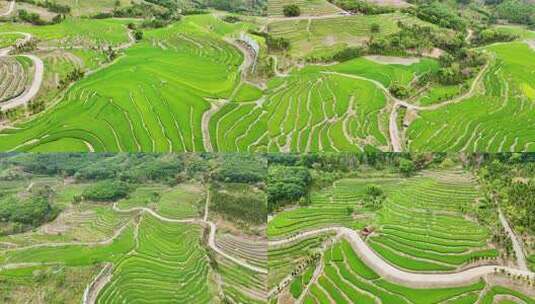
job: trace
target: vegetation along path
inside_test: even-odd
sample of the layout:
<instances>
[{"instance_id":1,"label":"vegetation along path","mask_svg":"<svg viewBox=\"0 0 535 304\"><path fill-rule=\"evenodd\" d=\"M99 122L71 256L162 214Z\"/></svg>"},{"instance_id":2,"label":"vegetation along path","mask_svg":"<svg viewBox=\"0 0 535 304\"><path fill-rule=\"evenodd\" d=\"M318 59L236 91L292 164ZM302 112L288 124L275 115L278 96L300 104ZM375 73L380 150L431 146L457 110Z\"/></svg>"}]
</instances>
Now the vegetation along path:
<instances>
[{"instance_id":1,"label":"vegetation along path","mask_svg":"<svg viewBox=\"0 0 535 304\"><path fill-rule=\"evenodd\" d=\"M501 209L498 209L499 214L499 218L502 225L509 236L512 242L513 247L515 254L518 268L524 271L529 271L527 264L527 262L522 243L518 238L510 226L508 222Z\"/></svg>"}]
</instances>

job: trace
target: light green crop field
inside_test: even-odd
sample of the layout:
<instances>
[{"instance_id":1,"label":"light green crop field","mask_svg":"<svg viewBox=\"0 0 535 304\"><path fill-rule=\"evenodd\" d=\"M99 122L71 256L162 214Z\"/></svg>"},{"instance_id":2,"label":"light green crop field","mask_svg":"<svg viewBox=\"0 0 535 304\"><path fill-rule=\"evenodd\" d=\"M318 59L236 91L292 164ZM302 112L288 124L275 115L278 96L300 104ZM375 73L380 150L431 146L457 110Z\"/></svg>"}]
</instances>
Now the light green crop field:
<instances>
[{"instance_id":1,"label":"light green crop field","mask_svg":"<svg viewBox=\"0 0 535 304\"><path fill-rule=\"evenodd\" d=\"M115 46L119 45L128 41L128 35L124 26L131 21L118 19L68 19L58 24L38 27L23 23L4 23L0 24L0 33L5 32L21 32L28 33L35 37L51 45L62 46L66 48L81 46L87 47L108 44Z\"/></svg>"},{"instance_id":2,"label":"light green crop field","mask_svg":"<svg viewBox=\"0 0 535 304\"><path fill-rule=\"evenodd\" d=\"M189 225L164 223L150 216L145 216L139 225L139 238L136 242L131 253L117 260L111 281L99 294L97 303L119 303L137 301L148 303L156 301L169 303L174 302L184 302L209 303L213 296L213 291L209 289L207 282L210 269L208 265L208 261L198 241L200 234L200 228ZM177 243L177 239L183 240ZM177 285L183 288L177 289Z\"/></svg>"},{"instance_id":3,"label":"light green crop field","mask_svg":"<svg viewBox=\"0 0 535 304\"><path fill-rule=\"evenodd\" d=\"M16 41L24 37L23 36L23 35L15 33L0 33L0 48L4 48L12 45L15 44Z\"/></svg>"},{"instance_id":4,"label":"light green crop field","mask_svg":"<svg viewBox=\"0 0 535 304\"><path fill-rule=\"evenodd\" d=\"M269 30L272 35L276 37L285 37L291 41L291 46L289 54L296 57L302 57L313 52L328 51L339 45L349 45L353 46L366 44L372 34L371 29L371 24L378 24L380 27L380 31L372 36L379 38L399 31L398 22L402 22L406 24L412 24L414 23L423 24L423 22L409 15L398 13L393 14L373 15L358 15L317 19L310 19L286 20L276 21L269 24Z\"/></svg>"},{"instance_id":5,"label":"light green crop field","mask_svg":"<svg viewBox=\"0 0 535 304\"><path fill-rule=\"evenodd\" d=\"M201 212L203 200L203 190L201 185L195 184L180 184L174 187L170 187L163 185L151 185L138 187L129 197L118 202L118 207L122 209L129 209L139 207L144 207L149 208L162 215L169 218L180 219L197 217Z\"/></svg>"}]
</instances>

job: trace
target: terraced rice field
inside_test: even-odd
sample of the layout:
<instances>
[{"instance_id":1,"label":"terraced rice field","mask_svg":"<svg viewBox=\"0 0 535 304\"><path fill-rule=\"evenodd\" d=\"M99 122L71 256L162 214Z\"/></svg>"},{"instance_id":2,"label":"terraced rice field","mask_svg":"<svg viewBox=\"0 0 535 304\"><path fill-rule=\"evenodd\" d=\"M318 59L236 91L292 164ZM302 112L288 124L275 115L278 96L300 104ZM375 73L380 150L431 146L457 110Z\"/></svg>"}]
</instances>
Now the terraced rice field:
<instances>
[{"instance_id":1,"label":"terraced rice field","mask_svg":"<svg viewBox=\"0 0 535 304\"><path fill-rule=\"evenodd\" d=\"M210 132L214 148L219 151L299 151L303 152L318 151L358 151L370 147L388 149L388 114L386 110L387 102L384 92L370 81L376 81L387 87L392 81L407 83L420 73L437 68L436 61L424 60L410 66L390 66L378 64L363 58L329 67L310 66L284 77L277 77L269 82L265 100L262 104L256 103L226 104L210 121ZM367 81L359 76L371 79Z\"/></svg>"},{"instance_id":2,"label":"terraced rice field","mask_svg":"<svg viewBox=\"0 0 535 304\"><path fill-rule=\"evenodd\" d=\"M26 88L30 74L28 70L31 68L31 61L27 61L25 57L18 57L14 58L10 57L6 58L0 58L0 103L9 100L22 94Z\"/></svg>"},{"instance_id":3,"label":"terraced rice field","mask_svg":"<svg viewBox=\"0 0 535 304\"><path fill-rule=\"evenodd\" d=\"M283 7L286 5L295 4L299 6L303 15L318 16L323 15L338 14L343 11L331 4L325 0L269 0L268 3L268 16L274 17L278 17L283 16Z\"/></svg>"},{"instance_id":4,"label":"terraced rice field","mask_svg":"<svg viewBox=\"0 0 535 304\"><path fill-rule=\"evenodd\" d=\"M268 261L270 272L268 283L274 303L283 303L295 301L299 303L389 303L393 304L406 303L423 304L430 303L499 303L503 300L515 300L510 303L531 303L535 300L522 292L498 286L504 282L491 280L445 287L421 288L407 283L400 285L378 274L360 258L361 253L354 252L359 248L342 230L326 229L343 226L363 231L365 226L373 232L360 234L366 244L383 260L399 269L414 273L456 272L479 265L497 264L498 252L490 242L490 232L488 228L478 223L469 216L475 207L475 202L481 195L473 176L459 168L424 171L415 177L405 178L389 175L364 174L359 178L348 178L339 180L329 187L311 193L311 206L279 211L268 223L268 234L273 244L269 246ZM376 185L384 191L386 198L378 210L370 210L363 203L369 185ZM347 214L345 220L330 215L331 210L346 210L352 208L352 217ZM328 214L320 220L315 217L324 214Z\"/></svg>"},{"instance_id":5,"label":"terraced rice field","mask_svg":"<svg viewBox=\"0 0 535 304\"><path fill-rule=\"evenodd\" d=\"M367 187L371 183L381 184L385 189L396 187L401 180L396 178L378 178L354 179L343 179L337 182L332 186L311 194L311 202L310 206L284 211L276 214L269 223L267 232L269 237L275 239L305 231L328 226L345 226L351 228L361 228L367 224L372 222L372 214L362 206L362 199ZM352 215L348 214L347 207L354 208L358 215L354 218Z\"/></svg>"},{"instance_id":6,"label":"terraced rice field","mask_svg":"<svg viewBox=\"0 0 535 304\"><path fill-rule=\"evenodd\" d=\"M30 247L9 251L3 251L0 257L1 263L34 263L57 264L69 266L80 266L101 263L112 263L112 268L110 280L98 294L98 303L111 303L134 300L149 303L156 299L160 301L173 302L209 303L214 295L214 291L209 287L208 278L210 271L207 258L199 243L201 228L193 225L163 222L149 215L143 215L134 223L130 222L114 240L93 245L73 245ZM132 288L142 281L144 287ZM176 285L183 287L177 291ZM183 241L177 243L177 238Z\"/></svg>"},{"instance_id":7,"label":"terraced rice field","mask_svg":"<svg viewBox=\"0 0 535 304\"><path fill-rule=\"evenodd\" d=\"M472 220L465 218L463 214L472 208L476 198L479 194L474 183L469 176L454 171L445 173L432 172L427 176L413 178L403 182L393 191L388 196L387 202L378 213L378 221L379 229L368 240L368 244L387 261L401 268L416 271L437 271L456 270L471 263L476 259L485 259L490 261L498 255L497 251L488 245L489 235L488 229Z\"/></svg>"},{"instance_id":8,"label":"terraced rice field","mask_svg":"<svg viewBox=\"0 0 535 304\"><path fill-rule=\"evenodd\" d=\"M296 265L306 264L306 260L312 252L319 251L319 249L328 238L332 236L331 234L327 233L323 236L316 236L300 240L285 246L269 247L268 258L269 271L268 284L269 288L271 289L278 284L296 268Z\"/></svg>"},{"instance_id":9,"label":"terraced rice field","mask_svg":"<svg viewBox=\"0 0 535 304\"><path fill-rule=\"evenodd\" d=\"M44 116L19 126L25 131L3 137L3 150L17 149L30 150L46 145L59 151L78 149L81 143L96 151L197 151L204 150L201 131L201 116L210 107L206 98L227 98L239 79L237 68L243 60L242 54L231 45L223 41L220 35L234 31L238 26L229 25L212 16L193 16L168 28L156 30L146 34L144 41L126 51L126 55L110 68L101 70L82 80L70 89L62 101ZM176 70L189 71L177 75ZM204 32L210 28L218 30Z\"/></svg>"},{"instance_id":10,"label":"terraced rice field","mask_svg":"<svg viewBox=\"0 0 535 304\"><path fill-rule=\"evenodd\" d=\"M529 304L535 304L535 299L529 297L517 291L498 286L490 288L484 295L481 299L480 303L484 304L501 303L516 303L521 302Z\"/></svg>"},{"instance_id":11,"label":"terraced rice field","mask_svg":"<svg viewBox=\"0 0 535 304\"><path fill-rule=\"evenodd\" d=\"M221 248L226 252L242 259L253 265L258 266L263 268L267 268L267 244L265 240L261 239L256 239L237 236L229 233L226 233L216 237L216 245Z\"/></svg>"},{"instance_id":12,"label":"terraced rice field","mask_svg":"<svg viewBox=\"0 0 535 304\"><path fill-rule=\"evenodd\" d=\"M139 225L134 247L130 253L119 259L116 263L110 281L99 294L96 303L114 303L135 302L144 303L167 302L209 303L214 296L207 283L210 270L207 259L198 241L201 232L200 228L189 225L162 222L150 216L143 216ZM177 242L178 238L182 242Z\"/></svg>"},{"instance_id":13,"label":"terraced rice field","mask_svg":"<svg viewBox=\"0 0 535 304\"><path fill-rule=\"evenodd\" d=\"M461 102L449 105L433 111L423 111L419 113L419 117L410 125L407 131L408 146L410 150L419 151L483 151L490 152L531 151L535 150L535 135L532 131L535 127L535 76L535 66L531 58L535 58L535 52L524 43L516 42L490 46L486 49L496 55L488 72L484 74L483 84L474 96Z\"/></svg>"},{"instance_id":14,"label":"terraced rice field","mask_svg":"<svg viewBox=\"0 0 535 304\"><path fill-rule=\"evenodd\" d=\"M218 272L220 273L222 281L222 288L225 294L225 297L236 303L250 303L255 304L266 303L266 283L267 275L255 272L254 272L246 268L227 259L218 258Z\"/></svg>"}]
</instances>

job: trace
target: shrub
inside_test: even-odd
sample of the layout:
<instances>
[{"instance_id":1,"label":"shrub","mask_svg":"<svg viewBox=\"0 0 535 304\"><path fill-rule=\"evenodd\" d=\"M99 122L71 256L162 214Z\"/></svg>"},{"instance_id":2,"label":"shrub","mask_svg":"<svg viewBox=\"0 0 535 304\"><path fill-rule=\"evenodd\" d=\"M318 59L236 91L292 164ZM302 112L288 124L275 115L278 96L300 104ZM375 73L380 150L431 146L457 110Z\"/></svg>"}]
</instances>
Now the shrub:
<instances>
[{"instance_id":1,"label":"shrub","mask_svg":"<svg viewBox=\"0 0 535 304\"><path fill-rule=\"evenodd\" d=\"M336 61L342 62L346 61L360 57L364 53L364 49L360 47L347 47L333 55L333 59Z\"/></svg>"},{"instance_id":2,"label":"shrub","mask_svg":"<svg viewBox=\"0 0 535 304\"><path fill-rule=\"evenodd\" d=\"M139 30L135 30L134 33L134 37L136 41L139 41L143 39L143 31Z\"/></svg>"},{"instance_id":3,"label":"shrub","mask_svg":"<svg viewBox=\"0 0 535 304\"><path fill-rule=\"evenodd\" d=\"M307 197L310 184L312 180L311 176L307 168L294 166L270 166L267 181L268 210L272 211L279 206L288 203L295 202L302 198L305 199L302 204L308 204L308 199Z\"/></svg>"},{"instance_id":4,"label":"shrub","mask_svg":"<svg viewBox=\"0 0 535 304\"><path fill-rule=\"evenodd\" d=\"M276 38L269 35L267 35L266 38L266 42L267 46L270 51L285 51L289 49L290 47L290 40L286 38L282 37L276 37Z\"/></svg>"},{"instance_id":5,"label":"shrub","mask_svg":"<svg viewBox=\"0 0 535 304\"><path fill-rule=\"evenodd\" d=\"M90 186L84 190L82 194L83 198L87 200L98 201L115 201L122 198L126 197L130 191L130 186L126 183L121 181L111 180L105 180L96 183Z\"/></svg>"},{"instance_id":6,"label":"shrub","mask_svg":"<svg viewBox=\"0 0 535 304\"><path fill-rule=\"evenodd\" d=\"M412 175L415 170L415 167L412 161L408 159L402 158L401 158L399 162L399 170L403 175L408 176Z\"/></svg>"},{"instance_id":7,"label":"shrub","mask_svg":"<svg viewBox=\"0 0 535 304\"><path fill-rule=\"evenodd\" d=\"M405 86L397 82L393 82L390 86L389 89L390 93L396 97L399 98L405 98L409 96L409 89Z\"/></svg>"},{"instance_id":8,"label":"shrub","mask_svg":"<svg viewBox=\"0 0 535 304\"><path fill-rule=\"evenodd\" d=\"M266 165L265 161L256 155L240 154L225 154L220 167L215 172L213 176L215 179L224 182L254 183L263 182L266 174Z\"/></svg>"},{"instance_id":9,"label":"shrub","mask_svg":"<svg viewBox=\"0 0 535 304\"><path fill-rule=\"evenodd\" d=\"M295 17L300 15L301 13L300 9L297 5L293 4L291 5L287 5L283 7L283 12L284 16L289 17Z\"/></svg>"},{"instance_id":10,"label":"shrub","mask_svg":"<svg viewBox=\"0 0 535 304\"><path fill-rule=\"evenodd\" d=\"M256 224L261 224L266 222L267 215L266 202L263 193L248 185L244 184L223 184L221 185L217 185L213 192L212 192L210 208L224 217L233 220L239 220L247 223Z\"/></svg>"}]
</instances>

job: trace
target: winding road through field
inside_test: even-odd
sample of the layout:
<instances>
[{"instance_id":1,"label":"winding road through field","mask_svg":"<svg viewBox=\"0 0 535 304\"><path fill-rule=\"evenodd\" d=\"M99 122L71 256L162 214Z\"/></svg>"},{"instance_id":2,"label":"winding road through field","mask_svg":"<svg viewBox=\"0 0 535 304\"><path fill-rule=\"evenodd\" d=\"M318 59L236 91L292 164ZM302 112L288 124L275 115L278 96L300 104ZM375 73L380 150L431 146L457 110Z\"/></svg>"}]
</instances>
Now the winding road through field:
<instances>
[{"instance_id":1,"label":"winding road through field","mask_svg":"<svg viewBox=\"0 0 535 304\"><path fill-rule=\"evenodd\" d=\"M25 105L35 97L38 93L41 86L43 80L44 70L44 64L42 60L38 57L34 55L30 54L22 54L18 56L26 57L32 61L34 69L33 79L31 84L21 95L0 104L0 110L4 111L12 109L22 105ZM19 34L24 36L22 43L32 40L31 34L20 32L7 32L1 34ZM9 46L8 48L0 49L0 58L10 56L9 53L13 48Z\"/></svg>"},{"instance_id":2,"label":"winding road through field","mask_svg":"<svg viewBox=\"0 0 535 304\"><path fill-rule=\"evenodd\" d=\"M179 219L175 219L166 217L159 214L153 210L149 208L143 207L137 207L126 209L120 209L117 205L117 203L114 203L113 208L115 211L120 212L127 213L139 211L148 213L162 221L178 223L206 224L210 227L210 231L208 241L208 246L217 253L226 258L252 271L260 273L267 274L267 270L263 268L252 265L245 261L228 254L216 245L215 239L216 235L217 227L214 223L208 220L208 206L210 198L210 192L208 191L207 193L205 209L205 213L202 219L197 218Z\"/></svg>"},{"instance_id":3,"label":"winding road through field","mask_svg":"<svg viewBox=\"0 0 535 304\"><path fill-rule=\"evenodd\" d=\"M302 239L330 232L334 232L347 240L363 262L384 278L392 282L405 286L413 288L431 288L458 287L477 282L484 276L503 272L508 273L514 276L530 277L535 280L535 273L520 269L496 265L477 266L459 272L437 273L420 273L405 271L395 267L387 262L370 248L356 231L345 227L328 227L300 233L289 238L269 241L267 246L281 246Z\"/></svg>"},{"instance_id":4,"label":"winding road through field","mask_svg":"<svg viewBox=\"0 0 535 304\"><path fill-rule=\"evenodd\" d=\"M491 60L489 60L479 72L472 82L472 83L468 91L463 94L449 100L434 104L425 106L415 105L395 97L390 92L383 84L376 80L361 76L338 72L326 71L320 72L324 74L332 74L341 76L370 82L383 91L383 92L388 99L392 101L392 109L389 116L389 136L393 152L401 152L404 150L403 143L403 137L402 133L399 129L397 121L398 117L398 110L403 107L409 110L422 111L434 110L453 104L466 100L474 95L478 87L485 72L490 67Z\"/></svg>"}]
</instances>

